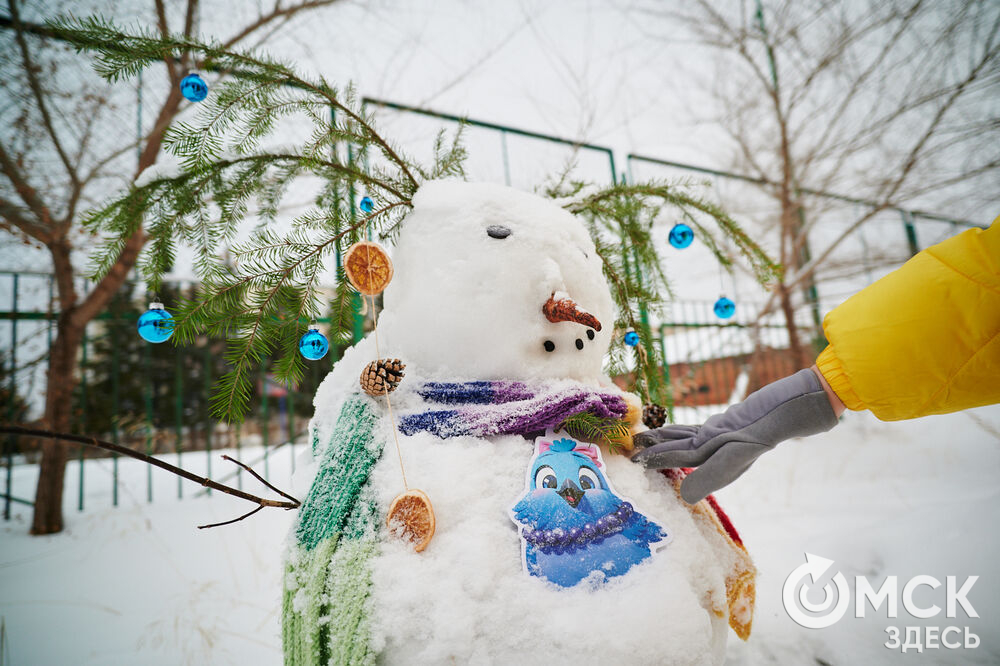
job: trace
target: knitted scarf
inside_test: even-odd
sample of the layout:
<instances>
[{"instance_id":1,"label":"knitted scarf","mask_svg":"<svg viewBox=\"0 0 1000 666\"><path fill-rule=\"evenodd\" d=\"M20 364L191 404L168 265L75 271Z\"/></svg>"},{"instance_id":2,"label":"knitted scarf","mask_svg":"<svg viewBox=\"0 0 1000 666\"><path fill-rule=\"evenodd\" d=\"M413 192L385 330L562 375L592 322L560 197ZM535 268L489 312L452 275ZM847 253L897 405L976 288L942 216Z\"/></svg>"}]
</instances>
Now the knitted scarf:
<instances>
[{"instance_id":1,"label":"knitted scarf","mask_svg":"<svg viewBox=\"0 0 1000 666\"><path fill-rule=\"evenodd\" d=\"M406 435L425 431L443 438L468 435L481 437L506 434L533 435L558 426L570 416L587 412L603 419L619 419L625 416L628 407L621 394L612 389L602 389L575 382L563 380L527 383L518 381L429 382L417 386L416 391L429 406L425 411L402 414L398 429Z\"/></svg>"}]
</instances>

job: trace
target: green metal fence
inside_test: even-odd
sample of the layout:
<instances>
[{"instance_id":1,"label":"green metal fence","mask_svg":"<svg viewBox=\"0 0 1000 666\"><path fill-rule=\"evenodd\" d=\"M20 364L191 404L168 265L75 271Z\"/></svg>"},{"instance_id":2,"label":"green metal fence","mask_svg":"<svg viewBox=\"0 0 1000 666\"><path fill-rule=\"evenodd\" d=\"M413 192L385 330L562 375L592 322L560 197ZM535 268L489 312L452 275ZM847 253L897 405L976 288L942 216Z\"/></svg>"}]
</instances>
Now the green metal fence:
<instances>
[{"instance_id":1,"label":"green metal fence","mask_svg":"<svg viewBox=\"0 0 1000 666\"><path fill-rule=\"evenodd\" d=\"M334 348L324 360L311 364L303 383L291 390L271 380L268 363L261 365L257 393L246 421L238 425L219 424L210 414L209 398L213 382L224 370L221 351L226 341L204 338L192 346L152 345L138 338L135 323L142 311L137 300L119 295L107 310L84 328L76 389L73 395L73 433L86 433L154 455L171 455L180 467L186 455L205 454L205 467L211 476L213 451L223 448L241 449L246 435L258 437L263 449L263 474L268 479L270 458L278 448L287 448L294 471L296 443L308 424L314 391L343 349ZM0 272L0 299L7 299L0 318L6 336L4 340L5 421L22 422L39 413L43 398L47 351L51 347L58 313L51 311L53 278L50 274ZM27 461L37 457L39 451L26 440L11 436L4 439L4 518L10 520L11 504L32 505L31 499L12 495L12 475L15 458ZM103 452L80 446L75 456L77 464L66 473L77 475L77 510L85 510L85 459L108 456ZM111 504L119 504L119 472L117 455L111 455ZM146 501L154 501L152 467L147 467ZM178 477L177 498L183 497L183 482ZM242 476L237 469L236 482L242 485Z\"/></svg>"},{"instance_id":2,"label":"green metal fence","mask_svg":"<svg viewBox=\"0 0 1000 666\"><path fill-rule=\"evenodd\" d=\"M134 325L139 310L131 300L130 312L106 312L88 325L82 349L74 428L159 454L170 444L178 464L193 451L204 452L209 473L213 451L222 445L240 448L245 429L218 430L206 407L212 382L222 370L211 339L189 348L145 345L126 359L124 340L136 341ZM600 183L634 178L640 168L666 169L679 174L697 174L756 186L769 185L765 181L730 172L629 153L625 175L617 172L614 150L609 147L367 97L362 102L367 109L408 119L409 135L401 138L414 155L431 145L438 131L464 122L472 177L527 189L539 185L540 175L573 167L575 175ZM741 304L740 317L724 323L711 316L707 304L677 303L662 321L651 324L659 333L654 342L667 360L677 406L699 407L717 399L733 382L731 366L759 370L757 379L781 371L781 323L754 316L753 305ZM0 272L0 322L6 330L3 371L8 394L5 419L16 422L24 404L15 399L19 391L44 381L45 353L54 333L53 282L50 274ZM269 396L266 365L248 422L260 432L265 478L271 453L286 442L294 465L294 439L304 430L315 388L340 350L333 350L323 364L312 364L309 380L282 398ZM973 224L923 212L892 208L903 224L907 256L919 248L918 221L959 227ZM30 498L11 496L11 473L20 445L13 437L4 442L5 475L4 516L9 519L11 503L31 504ZM832 193L802 190L806 194L854 206L867 206L873 203ZM78 453L78 510L84 509L84 450ZM112 504L118 505L117 459L112 459ZM103 428L92 420L99 417L98 402L108 405L109 415ZM124 377L143 381L137 392L121 385ZM154 500L151 469L146 482L146 501ZM356 192L344 192L344 204L354 209ZM355 340L363 334L360 318L356 318ZM278 432L272 425L279 415L286 414ZM346 145L346 159L353 162L358 156ZM25 294L25 282L35 282L30 294ZM383 125L392 130L392 118L383 118ZM184 493L178 480L178 497Z\"/></svg>"}]
</instances>

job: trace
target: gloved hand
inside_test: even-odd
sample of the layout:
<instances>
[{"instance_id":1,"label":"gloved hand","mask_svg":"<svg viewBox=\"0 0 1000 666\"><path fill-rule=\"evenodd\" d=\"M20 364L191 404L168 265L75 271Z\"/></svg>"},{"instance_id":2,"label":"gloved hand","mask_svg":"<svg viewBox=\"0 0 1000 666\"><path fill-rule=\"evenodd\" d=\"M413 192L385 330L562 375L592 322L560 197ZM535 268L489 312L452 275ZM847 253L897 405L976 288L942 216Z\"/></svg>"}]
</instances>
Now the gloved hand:
<instances>
[{"instance_id":1,"label":"gloved hand","mask_svg":"<svg viewBox=\"0 0 1000 666\"><path fill-rule=\"evenodd\" d=\"M681 495L685 501L693 504L732 482L746 471L756 458L785 439L827 432L839 421L818 378L812 370L805 369L772 383L749 395L743 402L731 406L725 412L712 416L701 426L671 425L637 434L634 438L635 447L642 450L632 456L632 460L650 468L699 467L682 482Z\"/></svg>"}]
</instances>

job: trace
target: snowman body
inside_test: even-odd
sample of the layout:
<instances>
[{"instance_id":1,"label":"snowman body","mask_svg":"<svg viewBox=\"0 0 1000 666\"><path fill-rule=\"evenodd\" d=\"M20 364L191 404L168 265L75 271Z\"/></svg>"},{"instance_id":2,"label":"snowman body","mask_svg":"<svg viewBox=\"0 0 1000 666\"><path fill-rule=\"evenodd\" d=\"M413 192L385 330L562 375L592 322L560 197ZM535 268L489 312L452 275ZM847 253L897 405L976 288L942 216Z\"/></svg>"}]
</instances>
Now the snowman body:
<instances>
[{"instance_id":1,"label":"snowman body","mask_svg":"<svg viewBox=\"0 0 1000 666\"><path fill-rule=\"evenodd\" d=\"M533 441L517 434L440 436L424 429L400 436L398 457L385 401L357 394L360 370L377 356L371 335L346 352L317 392L312 430L317 472L289 548L283 616L286 663L518 664L716 664L724 659L727 630L725 579L733 564L730 551L701 526L665 478L618 455L605 455L606 472L617 490L669 526L672 541L665 550L613 578L592 577L563 588L522 570L520 537L507 512L523 492L526 469L535 454ZM430 382L538 381L579 390L613 390L601 370L614 328L614 307L595 248L581 221L548 200L499 186L434 181L421 186L394 251L395 278L386 291L378 326L381 355L401 358L408 365L405 379L391 399L396 420L431 409L418 389ZM423 490L432 500L438 528L428 548L419 554L384 528L387 507L403 489L400 456L409 486ZM569 298L594 319L550 321L542 309L551 298Z\"/></svg>"}]
</instances>

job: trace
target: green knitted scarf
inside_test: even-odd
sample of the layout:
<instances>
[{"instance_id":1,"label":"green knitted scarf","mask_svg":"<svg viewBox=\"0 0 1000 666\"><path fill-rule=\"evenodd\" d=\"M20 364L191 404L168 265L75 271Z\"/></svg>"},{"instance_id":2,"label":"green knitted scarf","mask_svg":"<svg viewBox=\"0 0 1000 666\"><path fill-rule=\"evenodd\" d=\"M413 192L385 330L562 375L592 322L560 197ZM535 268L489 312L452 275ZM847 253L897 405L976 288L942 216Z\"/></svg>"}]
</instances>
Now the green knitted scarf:
<instances>
[{"instance_id":1,"label":"green knitted scarf","mask_svg":"<svg viewBox=\"0 0 1000 666\"><path fill-rule=\"evenodd\" d=\"M379 415L373 402L361 396L351 396L343 405L328 444L323 448L314 432L312 449L319 459L319 467L308 496L300 509L287 559L282 612L282 629L285 664L299 666L374 664L376 656L370 646L370 596L372 583L370 561L377 549L377 535L381 524L369 476L385 445L374 436Z\"/></svg>"}]
</instances>

